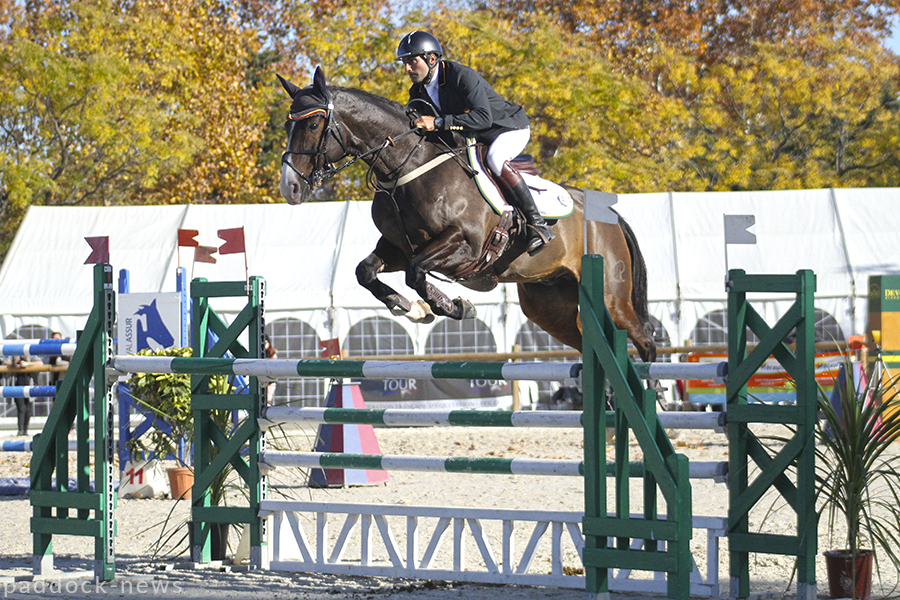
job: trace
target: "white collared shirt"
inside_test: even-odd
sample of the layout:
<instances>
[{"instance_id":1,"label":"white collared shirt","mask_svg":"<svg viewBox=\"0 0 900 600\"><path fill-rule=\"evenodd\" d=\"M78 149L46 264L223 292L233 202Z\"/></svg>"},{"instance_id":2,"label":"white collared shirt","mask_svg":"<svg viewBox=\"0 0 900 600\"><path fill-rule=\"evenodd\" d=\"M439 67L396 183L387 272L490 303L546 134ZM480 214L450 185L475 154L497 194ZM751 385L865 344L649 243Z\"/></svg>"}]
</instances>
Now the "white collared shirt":
<instances>
[{"instance_id":1,"label":"white collared shirt","mask_svg":"<svg viewBox=\"0 0 900 600\"><path fill-rule=\"evenodd\" d=\"M436 64L431 80L426 84L425 88L429 96L440 111L441 107L439 97L439 77L440 61Z\"/></svg>"}]
</instances>

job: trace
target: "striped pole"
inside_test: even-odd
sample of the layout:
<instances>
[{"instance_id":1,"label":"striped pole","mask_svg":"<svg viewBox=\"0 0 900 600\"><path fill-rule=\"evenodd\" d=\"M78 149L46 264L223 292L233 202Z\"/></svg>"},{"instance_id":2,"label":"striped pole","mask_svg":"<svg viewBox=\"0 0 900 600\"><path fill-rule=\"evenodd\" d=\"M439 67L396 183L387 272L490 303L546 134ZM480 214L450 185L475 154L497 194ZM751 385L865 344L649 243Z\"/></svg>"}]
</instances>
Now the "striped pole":
<instances>
[{"instance_id":1,"label":"striped pole","mask_svg":"<svg viewBox=\"0 0 900 600\"><path fill-rule=\"evenodd\" d=\"M77 346L75 343L66 343L56 340L48 341L42 340L37 343L5 343L0 346L0 356L6 357L15 356L43 356L64 355L69 356L74 354Z\"/></svg>"},{"instance_id":2,"label":"striped pole","mask_svg":"<svg viewBox=\"0 0 900 600\"><path fill-rule=\"evenodd\" d=\"M116 356L111 361L112 368L123 373L177 373L211 375L232 375L255 376L268 380L302 377L331 378L404 379L474 379L551 381L576 380L580 375L581 363L500 363L481 362L385 361L307 360L157 357Z\"/></svg>"},{"instance_id":3,"label":"striped pole","mask_svg":"<svg viewBox=\"0 0 900 600\"><path fill-rule=\"evenodd\" d=\"M274 406L266 408L259 422L260 428L264 430L281 423L376 425L396 426L456 426L581 428L582 424L582 411L508 411L385 409L360 409ZM658 412L658 416L665 429L708 429L724 431L725 412ZM607 427L615 425L615 412L607 411Z\"/></svg>"},{"instance_id":4,"label":"striped pole","mask_svg":"<svg viewBox=\"0 0 900 600\"><path fill-rule=\"evenodd\" d=\"M35 338L33 339L13 339L3 340L2 343L21 344L42 344L65 343L75 343L77 340L70 338L62 338L58 339L50 338Z\"/></svg>"},{"instance_id":5,"label":"striped pole","mask_svg":"<svg viewBox=\"0 0 900 600\"><path fill-rule=\"evenodd\" d=\"M17 441L13 441L3 441L0 445L0 451L5 452L32 452L35 441L31 440L23 440ZM78 440L68 440L68 451L74 451L78 450ZM89 443L90 450L94 450L94 442L92 439Z\"/></svg>"},{"instance_id":6,"label":"striped pole","mask_svg":"<svg viewBox=\"0 0 900 600\"><path fill-rule=\"evenodd\" d=\"M521 475L566 476L584 476L583 461L575 459L539 459L417 456L411 455L376 455L337 453L295 452L267 450L260 455L260 466L268 468L283 467L335 469L360 469L373 470ZM727 462L691 462L689 477L697 479L723 479L727 473ZM644 464L638 461L629 462L629 477L642 477L644 473ZM607 462L607 476L615 476L615 463Z\"/></svg>"},{"instance_id":7,"label":"striped pole","mask_svg":"<svg viewBox=\"0 0 900 600\"><path fill-rule=\"evenodd\" d=\"M295 377L393 379L487 379L513 381L517 380L578 382L582 368L582 363L526 363L469 361L459 362L415 361L360 361L311 359L303 360L170 357L116 356L109 362L112 368L122 373L182 373L186 374L255 376L268 381ZM726 363L634 363L639 375L646 379L722 379L725 375Z\"/></svg>"},{"instance_id":8,"label":"striped pole","mask_svg":"<svg viewBox=\"0 0 900 600\"><path fill-rule=\"evenodd\" d=\"M56 393L56 386L0 386L0 397L5 398L27 398L50 397L55 397Z\"/></svg>"}]
</instances>

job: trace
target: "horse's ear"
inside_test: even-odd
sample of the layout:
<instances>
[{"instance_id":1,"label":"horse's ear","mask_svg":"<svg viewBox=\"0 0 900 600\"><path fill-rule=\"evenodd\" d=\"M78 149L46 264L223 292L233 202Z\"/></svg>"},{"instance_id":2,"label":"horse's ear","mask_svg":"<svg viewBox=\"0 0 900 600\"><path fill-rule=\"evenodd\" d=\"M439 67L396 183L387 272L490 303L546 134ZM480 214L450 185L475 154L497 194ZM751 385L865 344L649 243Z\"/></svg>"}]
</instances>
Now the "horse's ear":
<instances>
[{"instance_id":1,"label":"horse's ear","mask_svg":"<svg viewBox=\"0 0 900 600\"><path fill-rule=\"evenodd\" d=\"M301 89L301 88L295 85L288 81L278 74L276 72L276 75L281 84L288 94L293 98Z\"/></svg>"},{"instance_id":2,"label":"horse's ear","mask_svg":"<svg viewBox=\"0 0 900 600\"><path fill-rule=\"evenodd\" d=\"M317 66L313 80L313 91L324 98L327 102L331 102L331 93L327 86L326 79L324 72L320 66Z\"/></svg>"}]
</instances>

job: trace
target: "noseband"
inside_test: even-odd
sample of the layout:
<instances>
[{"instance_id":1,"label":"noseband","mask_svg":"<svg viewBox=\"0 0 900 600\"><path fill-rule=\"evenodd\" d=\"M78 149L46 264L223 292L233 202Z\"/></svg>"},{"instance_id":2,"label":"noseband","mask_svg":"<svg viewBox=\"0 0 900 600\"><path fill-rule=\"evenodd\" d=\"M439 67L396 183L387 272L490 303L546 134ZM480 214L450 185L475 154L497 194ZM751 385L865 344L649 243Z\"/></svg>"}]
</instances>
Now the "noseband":
<instances>
[{"instance_id":1,"label":"noseband","mask_svg":"<svg viewBox=\"0 0 900 600\"><path fill-rule=\"evenodd\" d=\"M312 190L328 179L333 177L348 165L336 167L326 159L328 138L333 137L340 146L343 152L342 156L346 156L348 152L343 141L339 128L333 127L333 103L329 102L325 108L315 108L299 113L291 113L286 118L291 121L301 121L315 117L324 116L325 124L323 133L320 138L317 149L291 151L294 130L292 126L288 141L288 150L282 154L281 163L290 167ZM313 169L308 176L303 174L289 160L290 155L303 155L314 156Z\"/></svg>"}]
</instances>

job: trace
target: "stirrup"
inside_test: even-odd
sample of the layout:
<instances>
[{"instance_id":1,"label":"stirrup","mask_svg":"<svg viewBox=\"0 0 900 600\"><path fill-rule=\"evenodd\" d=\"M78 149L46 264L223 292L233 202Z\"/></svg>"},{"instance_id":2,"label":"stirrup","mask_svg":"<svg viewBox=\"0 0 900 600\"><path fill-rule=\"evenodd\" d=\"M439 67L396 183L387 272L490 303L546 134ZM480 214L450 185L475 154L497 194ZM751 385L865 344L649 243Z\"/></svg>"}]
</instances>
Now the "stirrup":
<instances>
[{"instance_id":1,"label":"stirrup","mask_svg":"<svg viewBox=\"0 0 900 600\"><path fill-rule=\"evenodd\" d=\"M526 240L526 251L531 257L540 252L555 236L549 225L536 225L528 224L526 230L528 234Z\"/></svg>"}]
</instances>

